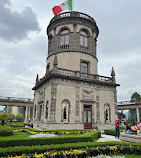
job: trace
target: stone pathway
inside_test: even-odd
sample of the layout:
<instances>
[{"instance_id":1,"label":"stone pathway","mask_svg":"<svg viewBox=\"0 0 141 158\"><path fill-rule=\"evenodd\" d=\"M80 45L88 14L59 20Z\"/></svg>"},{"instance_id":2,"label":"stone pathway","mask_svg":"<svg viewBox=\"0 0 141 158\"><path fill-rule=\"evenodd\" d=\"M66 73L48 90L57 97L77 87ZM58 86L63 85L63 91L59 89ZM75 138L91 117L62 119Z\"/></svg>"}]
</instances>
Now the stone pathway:
<instances>
[{"instance_id":1,"label":"stone pathway","mask_svg":"<svg viewBox=\"0 0 141 158\"><path fill-rule=\"evenodd\" d=\"M115 141L122 141L118 138L114 138L116 137L114 136L109 135L101 134L102 135L100 136L105 138L101 138L96 142L102 142Z\"/></svg>"}]
</instances>

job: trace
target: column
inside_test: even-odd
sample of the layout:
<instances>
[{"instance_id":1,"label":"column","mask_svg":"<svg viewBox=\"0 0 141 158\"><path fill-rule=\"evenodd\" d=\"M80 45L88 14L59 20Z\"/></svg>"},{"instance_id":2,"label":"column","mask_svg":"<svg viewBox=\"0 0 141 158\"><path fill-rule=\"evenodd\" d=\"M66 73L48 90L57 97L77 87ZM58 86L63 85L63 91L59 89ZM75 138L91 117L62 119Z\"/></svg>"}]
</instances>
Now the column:
<instances>
[{"instance_id":1,"label":"column","mask_svg":"<svg viewBox=\"0 0 141 158\"><path fill-rule=\"evenodd\" d=\"M139 110L137 106L136 110L137 114L137 123L141 122L140 121Z\"/></svg>"},{"instance_id":2,"label":"column","mask_svg":"<svg viewBox=\"0 0 141 158\"><path fill-rule=\"evenodd\" d=\"M39 126L39 114L40 108L38 103L37 105L36 114L37 126L38 128Z\"/></svg>"},{"instance_id":3,"label":"column","mask_svg":"<svg viewBox=\"0 0 141 158\"><path fill-rule=\"evenodd\" d=\"M123 109L121 109L121 113L123 114Z\"/></svg>"},{"instance_id":4,"label":"column","mask_svg":"<svg viewBox=\"0 0 141 158\"><path fill-rule=\"evenodd\" d=\"M9 105L7 105L6 108L6 114L9 114Z\"/></svg>"},{"instance_id":5,"label":"column","mask_svg":"<svg viewBox=\"0 0 141 158\"><path fill-rule=\"evenodd\" d=\"M28 106L28 120L31 120L30 111L30 106Z\"/></svg>"},{"instance_id":6,"label":"column","mask_svg":"<svg viewBox=\"0 0 141 158\"><path fill-rule=\"evenodd\" d=\"M45 119L46 113L46 109L47 103L45 104L44 102L44 106L43 117L43 122L46 123L46 117Z\"/></svg>"},{"instance_id":7,"label":"column","mask_svg":"<svg viewBox=\"0 0 141 158\"><path fill-rule=\"evenodd\" d=\"M28 118L28 106L26 106L25 118L25 122L29 121L28 120L27 116Z\"/></svg>"}]
</instances>

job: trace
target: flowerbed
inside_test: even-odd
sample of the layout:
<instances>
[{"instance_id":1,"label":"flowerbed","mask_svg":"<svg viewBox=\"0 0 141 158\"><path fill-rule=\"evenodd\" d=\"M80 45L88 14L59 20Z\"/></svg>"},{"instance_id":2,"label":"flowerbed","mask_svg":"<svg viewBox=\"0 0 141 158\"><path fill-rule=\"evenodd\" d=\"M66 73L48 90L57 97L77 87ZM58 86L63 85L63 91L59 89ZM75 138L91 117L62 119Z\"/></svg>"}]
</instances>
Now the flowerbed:
<instances>
[{"instance_id":1,"label":"flowerbed","mask_svg":"<svg viewBox=\"0 0 141 158\"><path fill-rule=\"evenodd\" d=\"M13 130L13 134L17 134L19 132L26 132L31 135L38 134L44 134L44 133L48 134L63 135L67 135L80 134L84 134L92 131L90 130L82 130L84 131L80 130L74 130L76 131L72 130L73 131L69 130L68 131L66 130L61 131L63 130L55 130L57 131L51 130L44 130L42 131L34 129L36 130L32 130L32 128L25 128L23 129L19 129Z\"/></svg>"},{"instance_id":2,"label":"flowerbed","mask_svg":"<svg viewBox=\"0 0 141 158\"><path fill-rule=\"evenodd\" d=\"M54 158L67 158L65 157L72 158L77 158L75 157L81 158L85 158L89 156L96 156L102 154L106 155L123 154L133 154L140 155L141 153L141 148L140 146L136 146L130 145L131 146L125 145L116 145L114 146L97 146L89 147L81 149L69 150L70 151L65 150L59 151L52 150L50 151L48 150L47 152L39 154L38 153L27 155L23 154L22 156L17 156L17 158L23 158L30 157L28 158L36 157L41 158L39 157ZM16 157L14 156L15 157L10 157L12 158Z\"/></svg>"},{"instance_id":3,"label":"flowerbed","mask_svg":"<svg viewBox=\"0 0 141 158\"><path fill-rule=\"evenodd\" d=\"M93 156L101 154L107 154L107 155L111 153L120 154L131 154L140 155L141 153L141 144L130 143L120 142L81 142L79 143L74 143L60 144L37 146L18 146L5 148L1 148L0 151L0 156L17 155L27 154L29 156L33 157L34 153L43 154L47 151L50 152L47 154L51 154L55 152L64 151L68 151L77 149L78 150L82 150L87 151L88 154L86 155Z\"/></svg>"}]
</instances>

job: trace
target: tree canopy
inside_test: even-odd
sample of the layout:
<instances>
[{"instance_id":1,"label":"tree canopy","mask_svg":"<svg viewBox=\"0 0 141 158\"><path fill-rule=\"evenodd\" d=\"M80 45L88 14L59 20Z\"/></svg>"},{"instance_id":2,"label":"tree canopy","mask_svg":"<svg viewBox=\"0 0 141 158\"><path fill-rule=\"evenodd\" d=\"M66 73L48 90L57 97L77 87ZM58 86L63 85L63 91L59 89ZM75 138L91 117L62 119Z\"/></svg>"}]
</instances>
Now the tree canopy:
<instances>
[{"instance_id":1,"label":"tree canopy","mask_svg":"<svg viewBox=\"0 0 141 158\"><path fill-rule=\"evenodd\" d=\"M139 93L135 92L134 92L131 97L131 102L141 102L141 97Z\"/></svg>"}]
</instances>

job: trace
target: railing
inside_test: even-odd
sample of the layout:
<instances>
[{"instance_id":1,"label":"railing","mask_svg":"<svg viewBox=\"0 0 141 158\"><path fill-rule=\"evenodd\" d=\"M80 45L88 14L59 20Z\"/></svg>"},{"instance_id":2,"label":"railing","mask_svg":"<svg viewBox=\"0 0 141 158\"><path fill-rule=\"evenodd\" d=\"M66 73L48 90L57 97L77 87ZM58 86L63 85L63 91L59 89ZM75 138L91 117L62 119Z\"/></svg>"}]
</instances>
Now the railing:
<instances>
[{"instance_id":1,"label":"railing","mask_svg":"<svg viewBox=\"0 0 141 158\"><path fill-rule=\"evenodd\" d=\"M137 104L135 102L127 101L123 101L121 102L117 102L117 105L126 105Z\"/></svg>"},{"instance_id":2,"label":"railing","mask_svg":"<svg viewBox=\"0 0 141 158\"><path fill-rule=\"evenodd\" d=\"M82 73L79 71L74 71L65 69L59 68L56 66L42 78L37 82L36 83L35 87L33 89L41 84L47 80L47 78L48 78L53 75L58 75L58 76L60 75L65 77L69 77L76 78L77 80L81 79L91 81L95 81L99 82L100 80L100 82L113 83L115 84L115 82L112 77L108 77L104 76L96 75L84 73Z\"/></svg>"},{"instance_id":3,"label":"railing","mask_svg":"<svg viewBox=\"0 0 141 158\"><path fill-rule=\"evenodd\" d=\"M95 23L94 19L88 15L83 13L77 12L64 12L66 13L62 13L57 15L52 19L50 23L58 19L66 17L79 17L90 20L91 21Z\"/></svg>"},{"instance_id":4,"label":"railing","mask_svg":"<svg viewBox=\"0 0 141 158\"><path fill-rule=\"evenodd\" d=\"M25 98L9 97L6 97L0 96L0 101L4 101L15 102L23 102L32 103L33 101L33 99Z\"/></svg>"},{"instance_id":5,"label":"railing","mask_svg":"<svg viewBox=\"0 0 141 158\"><path fill-rule=\"evenodd\" d=\"M80 44L80 49L83 50L88 50L89 48L85 46L81 46Z\"/></svg>"},{"instance_id":6,"label":"railing","mask_svg":"<svg viewBox=\"0 0 141 158\"><path fill-rule=\"evenodd\" d=\"M65 50L63 49L69 49L69 45L62 45L58 47L58 50L63 50L61 49Z\"/></svg>"},{"instance_id":7,"label":"railing","mask_svg":"<svg viewBox=\"0 0 141 158\"><path fill-rule=\"evenodd\" d=\"M55 71L52 71L52 73L62 75L71 77L75 77L83 79L94 80L106 82L113 82L112 78L111 77L107 77L98 75L89 74L85 73L81 73L80 71L75 71L64 69L59 68L55 69Z\"/></svg>"}]
</instances>

